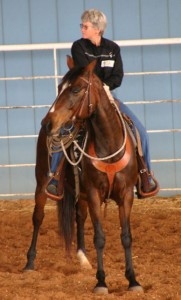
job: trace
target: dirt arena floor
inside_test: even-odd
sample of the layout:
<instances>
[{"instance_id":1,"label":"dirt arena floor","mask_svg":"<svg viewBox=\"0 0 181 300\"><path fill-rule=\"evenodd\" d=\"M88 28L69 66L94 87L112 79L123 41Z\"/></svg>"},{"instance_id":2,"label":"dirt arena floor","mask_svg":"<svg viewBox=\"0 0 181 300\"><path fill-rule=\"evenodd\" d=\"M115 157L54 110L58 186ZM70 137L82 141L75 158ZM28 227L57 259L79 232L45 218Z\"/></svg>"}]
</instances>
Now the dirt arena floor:
<instances>
[{"instance_id":1,"label":"dirt arena floor","mask_svg":"<svg viewBox=\"0 0 181 300\"><path fill-rule=\"evenodd\" d=\"M104 255L104 264L107 277L107 283L110 294L102 296L93 294L92 290L96 283L95 275L96 269L96 258L92 240L93 234L90 219L86 223L86 232L87 253L93 268L89 271L81 270L76 255L76 244L73 245L71 261L66 259L63 243L60 238L58 232L56 206L55 202L49 200L46 205L44 221L40 231L35 264L35 271L21 272L26 263L26 254L30 244L32 233L32 214L34 206L34 200L0 200L0 232L1 236L0 259L0 299L24 299L42 300L51 299L69 299L90 300L96 299L151 300L177 300L181 299L181 195L173 198L155 198L144 200L135 200L131 218L133 241L133 260L136 274L138 280L144 288L144 293L127 292L127 281L124 276L124 255L119 236L120 232L117 209L113 201L108 206L106 219L103 219L104 230L106 234L106 245Z\"/></svg>"}]
</instances>

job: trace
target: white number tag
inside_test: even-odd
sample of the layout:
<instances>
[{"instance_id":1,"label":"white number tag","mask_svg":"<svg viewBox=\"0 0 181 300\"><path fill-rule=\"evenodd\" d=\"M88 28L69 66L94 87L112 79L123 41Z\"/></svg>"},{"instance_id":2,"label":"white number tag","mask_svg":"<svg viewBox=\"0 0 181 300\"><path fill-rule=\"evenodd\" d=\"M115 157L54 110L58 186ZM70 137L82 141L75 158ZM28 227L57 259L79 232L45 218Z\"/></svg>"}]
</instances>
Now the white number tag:
<instances>
[{"instance_id":1,"label":"white number tag","mask_svg":"<svg viewBox=\"0 0 181 300\"><path fill-rule=\"evenodd\" d=\"M115 62L114 60L106 60L101 62L101 67L113 67Z\"/></svg>"}]
</instances>

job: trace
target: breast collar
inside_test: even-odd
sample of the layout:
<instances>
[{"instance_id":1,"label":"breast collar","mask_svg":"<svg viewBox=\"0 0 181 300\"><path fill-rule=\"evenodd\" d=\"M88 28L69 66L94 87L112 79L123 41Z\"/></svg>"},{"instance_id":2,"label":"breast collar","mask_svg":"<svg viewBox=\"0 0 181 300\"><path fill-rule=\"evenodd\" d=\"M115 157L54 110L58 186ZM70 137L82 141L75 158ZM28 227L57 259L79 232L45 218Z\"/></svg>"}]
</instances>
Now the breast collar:
<instances>
[{"instance_id":1,"label":"breast collar","mask_svg":"<svg viewBox=\"0 0 181 300\"><path fill-rule=\"evenodd\" d=\"M109 199L113 186L113 184L116 173L124 169L127 165L130 160L131 154L131 146L129 138L127 138L126 141L125 151L122 157L117 161L113 163L107 163L103 161L97 160L92 159L91 162L94 167L98 170L102 172L107 174L108 179L109 183L109 190L108 197ZM95 148L93 143L91 143L88 151L89 155L95 157L96 159L97 155L95 151Z\"/></svg>"}]
</instances>

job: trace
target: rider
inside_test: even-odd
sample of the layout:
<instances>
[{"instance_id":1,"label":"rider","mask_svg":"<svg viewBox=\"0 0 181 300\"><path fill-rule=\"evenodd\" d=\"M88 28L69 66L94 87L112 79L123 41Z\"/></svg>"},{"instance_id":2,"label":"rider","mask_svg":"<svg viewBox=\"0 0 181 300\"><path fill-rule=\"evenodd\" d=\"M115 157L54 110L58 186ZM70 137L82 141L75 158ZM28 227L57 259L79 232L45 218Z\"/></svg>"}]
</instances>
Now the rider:
<instances>
[{"instance_id":1,"label":"rider","mask_svg":"<svg viewBox=\"0 0 181 300\"><path fill-rule=\"evenodd\" d=\"M104 87L110 99L113 99L110 90L113 90L121 85L124 74L123 69L123 65L119 46L114 42L103 37L107 22L106 16L100 11L95 9L85 10L81 17L82 22L80 26L82 34L82 38L74 42L71 49L71 53L76 66L84 67L94 60L97 59L95 70L96 75L102 80ZM131 119L138 131L140 136L144 160L145 160L147 171L147 184L142 183L144 192L149 196L149 192L152 195L157 192L157 187L151 176L151 168L148 136L145 128L129 108L121 102L119 102L120 110ZM54 174L62 156L63 158L62 152L52 154L51 171ZM51 194L57 194L56 186L57 182L55 180L51 180L47 188L48 192Z\"/></svg>"}]
</instances>

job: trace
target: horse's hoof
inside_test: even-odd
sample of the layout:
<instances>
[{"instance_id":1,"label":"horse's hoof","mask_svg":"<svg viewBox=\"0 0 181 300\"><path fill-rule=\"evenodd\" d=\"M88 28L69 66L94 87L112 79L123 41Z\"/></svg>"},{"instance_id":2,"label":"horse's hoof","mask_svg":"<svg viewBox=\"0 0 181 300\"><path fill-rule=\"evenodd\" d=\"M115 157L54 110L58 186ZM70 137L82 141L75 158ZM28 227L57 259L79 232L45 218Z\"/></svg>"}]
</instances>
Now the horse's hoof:
<instances>
[{"instance_id":1,"label":"horse's hoof","mask_svg":"<svg viewBox=\"0 0 181 300\"><path fill-rule=\"evenodd\" d=\"M86 256L83 252L82 250L78 250L77 255L78 258L81 266L82 268L88 270L92 269L92 267Z\"/></svg>"},{"instance_id":2,"label":"horse's hoof","mask_svg":"<svg viewBox=\"0 0 181 300\"><path fill-rule=\"evenodd\" d=\"M29 272L34 271L34 266L25 266L22 270L22 272Z\"/></svg>"},{"instance_id":3,"label":"horse's hoof","mask_svg":"<svg viewBox=\"0 0 181 300\"><path fill-rule=\"evenodd\" d=\"M103 295L108 294L108 288L106 287L95 287L94 291L92 291L96 294L100 294Z\"/></svg>"},{"instance_id":4,"label":"horse's hoof","mask_svg":"<svg viewBox=\"0 0 181 300\"><path fill-rule=\"evenodd\" d=\"M136 286L129 287L128 291L140 292L144 292L143 288L141 287L143 286L138 285Z\"/></svg>"},{"instance_id":5,"label":"horse's hoof","mask_svg":"<svg viewBox=\"0 0 181 300\"><path fill-rule=\"evenodd\" d=\"M23 269L22 272L34 272L34 269Z\"/></svg>"}]
</instances>

